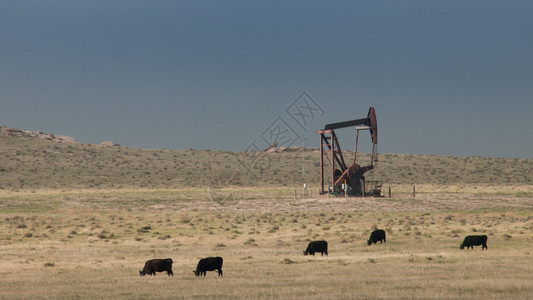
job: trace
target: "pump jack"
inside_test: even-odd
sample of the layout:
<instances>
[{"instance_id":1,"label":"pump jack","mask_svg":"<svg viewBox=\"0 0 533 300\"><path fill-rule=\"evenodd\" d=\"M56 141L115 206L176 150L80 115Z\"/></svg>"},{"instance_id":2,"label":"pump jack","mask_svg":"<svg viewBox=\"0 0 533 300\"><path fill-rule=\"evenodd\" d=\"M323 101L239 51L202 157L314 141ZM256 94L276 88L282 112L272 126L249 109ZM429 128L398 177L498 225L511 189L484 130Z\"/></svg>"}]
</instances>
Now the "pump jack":
<instances>
[{"instance_id":1,"label":"pump jack","mask_svg":"<svg viewBox=\"0 0 533 300\"><path fill-rule=\"evenodd\" d=\"M321 178L321 194L326 193L324 189L325 185L324 177L325 173L324 157L329 160L331 168L331 184L329 192L335 194L347 192L351 195L357 196L364 195L364 187L361 186L361 179L364 185L364 174L374 168L374 162L378 162L377 155L377 121L374 107L370 107L367 118L358 119L349 121L327 124L324 129L317 132L320 136L320 156ZM356 126L356 138L353 163L347 166L342 153L339 142L334 130ZM357 153L359 130L369 130L371 135L372 145L371 164L367 166L360 166L357 162ZM330 152L329 159L324 149L325 145Z\"/></svg>"}]
</instances>

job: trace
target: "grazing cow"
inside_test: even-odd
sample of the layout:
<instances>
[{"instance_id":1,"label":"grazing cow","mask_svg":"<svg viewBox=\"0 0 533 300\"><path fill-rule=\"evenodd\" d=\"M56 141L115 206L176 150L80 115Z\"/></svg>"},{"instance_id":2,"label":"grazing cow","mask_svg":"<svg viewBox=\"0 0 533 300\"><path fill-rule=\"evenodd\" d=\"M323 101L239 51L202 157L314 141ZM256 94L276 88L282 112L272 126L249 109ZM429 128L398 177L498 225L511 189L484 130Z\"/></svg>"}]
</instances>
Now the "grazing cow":
<instances>
[{"instance_id":1,"label":"grazing cow","mask_svg":"<svg viewBox=\"0 0 533 300\"><path fill-rule=\"evenodd\" d=\"M488 249L487 244L487 236L485 235L470 235L465 237L465 238L461 245L460 243L460 247L461 251L465 247L467 247L467 249L471 247L473 250L473 246L477 246L482 245L482 250L484 249Z\"/></svg>"},{"instance_id":2,"label":"grazing cow","mask_svg":"<svg viewBox=\"0 0 533 300\"><path fill-rule=\"evenodd\" d=\"M367 242L368 246L369 246L373 243L377 244L378 241L382 242L381 243L385 242L386 244L386 235L384 230L379 229L372 232L370 237Z\"/></svg>"},{"instance_id":3,"label":"grazing cow","mask_svg":"<svg viewBox=\"0 0 533 300\"><path fill-rule=\"evenodd\" d=\"M166 259L155 259L149 260L146 262L142 271L138 271L140 272L140 276L143 276L147 274L156 276L156 272L162 272L166 271L169 277L171 274L173 277L172 265L173 261L169 258Z\"/></svg>"},{"instance_id":4,"label":"grazing cow","mask_svg":"<svg viewBox=\"0 0 533 300\"><path fill-rule=\"evenodd\" d=\"M223 276L222 266L223 262L223 258L221 257L209 257L201 259L198 263L195 271L193 271L196 276L200 276L203 274L204 278L206 275L206 271L211 271L218 270L218 274L219 276Z\"/></svg>"},{"instance_id":5,"label":"grazing cow","mask_svg":"<svg viewBox=\"0 0 533 300\"><path fill-rule=\"evenodd\" d=\"M324 253L328 256L328 243L325 241L313 241L309 243L307 248L303 253L304 255L308 255L309 254L315 256L313 255L317 252L320 252L322 257Z\"/></svg>"}]
</instances>

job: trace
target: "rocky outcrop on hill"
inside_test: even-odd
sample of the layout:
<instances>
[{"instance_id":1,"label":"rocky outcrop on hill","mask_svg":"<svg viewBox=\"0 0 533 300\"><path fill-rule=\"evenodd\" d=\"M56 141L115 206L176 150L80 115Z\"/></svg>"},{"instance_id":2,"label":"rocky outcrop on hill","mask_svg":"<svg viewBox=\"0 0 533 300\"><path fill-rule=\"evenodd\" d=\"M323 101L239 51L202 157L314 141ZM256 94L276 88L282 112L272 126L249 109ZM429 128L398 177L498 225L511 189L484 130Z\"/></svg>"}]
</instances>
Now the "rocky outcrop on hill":
<instances>
[{"instance_id":1,"label":"rocky outcrop on hill","mask_svg":"<svg viewBox=\"0 0 533 300\"><path fill-rule=\"evenodd\" d=\"M104 141L100 143L101 145L106 146L120 146L120 144L117 144L111 141Z\"/></svg>"},{"instance_id":2,"label":"rocky outcrop on hill","mask_svg":"<svg viewBox=\"0 0 533 300\"><path fill-rule=\"evenodd\" d=\"M278 144L277 142L264 149L263 152L268 153L274 152L278 149L276 148Z\"/></svg>"},{"instance_id":3,"label":"rocky outcrop on hill","mask_svg":"<svg viewBox=\"0 0 533 300\"><path fill-rule=\"evenodd\" d=\"M275 143L264 150L265 153L275 153L290 152L294 152L313 151L317 151L320 149L314 148L307 148L300 146L283 147L275 148L277 147L277 143Z\"/></svg>"},{"instance_id":4,"label":"rocky outcrop on hill","mask_svg":"<svg viewBox=\"0 0 533 300\"><path fill-rule=\"evenodd\" d=\"M33 131L22 129L13 128L9 128L5 126L0 126L0 135L4 135L16 137L31 137L43 139L50 140L63 143L78 143L75 139L69 136L61 135L55 135L52 133L45 134L39 130L37 131Z\"/></svg>"}]
</instances>

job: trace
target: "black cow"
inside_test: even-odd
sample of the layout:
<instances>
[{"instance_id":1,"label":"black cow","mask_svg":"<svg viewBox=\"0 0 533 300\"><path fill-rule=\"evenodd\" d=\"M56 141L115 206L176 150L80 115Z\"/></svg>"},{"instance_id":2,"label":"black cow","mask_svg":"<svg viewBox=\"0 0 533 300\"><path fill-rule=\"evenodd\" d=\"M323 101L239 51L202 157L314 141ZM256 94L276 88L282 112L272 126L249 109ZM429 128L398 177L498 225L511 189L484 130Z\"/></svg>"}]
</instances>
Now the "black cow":
<instances>
[{"instance_id":1,"label":"black cow","mask_svg":"<svg viewBox=\"0 0 533 300\"><path fill-rule=\"evenodd\" d=\"M140 272L140 276L143 276L147 274L156 276L156 272L162 272L166 271L169 277L171 274L173 277L172 265L173 261L169 258L165 259L155 259L149 260L146 262L142 271L138 271Z\"/></svg>"},{"instance_id":2,"label":"black cow","mask_svg":"<svg viewBox=\"0 0 533 300\"><path fill-rule=\"evenodd\" d=\"M328 256L328 243L325 241L313 241L308 244L307 250L303 251L304 256L309 254L314 256L315 252L320 252L322 257L324 253Z\"/></svg>"},{"instance_id":3,"label":"black cow","mask_svg":"<svg viewBox=\"0 0 533 300\"><path fill-rule=\"evenodd\" d=\"M477 246L482 245L482 250L484 249L488 249L487 244L487 236L485 235L469 235L471 236L466 236L464 240L460 245L460 249L464 249L464 247L467 247L467 249L471 247L473 250L473 246Z\"/></svg>"},{"instance_id":4,"label":"black cow","mask_svg":"<svg viewBox=\"0 0 533 300\"><path fill-rule=\"evenodd\" d=\"M378 241L382 242L381 243L385 242L386 244L386 235L384 230L379 229L374 231L373 231L370 236L370 237L367 242L368 246L369 246L373 243L377 244Z\"/></svg>"},{"instance_id":5,"label":"black cow","mask_svg":"<svg viewBox=\"0 0 533 300\"><path fill-rule=\"evenodd\" d=\"M203 274L204 278L206 275L206 271L211 271L218 270L218 274L219 276L223 276L222 266L223 264L223 258L221 257L206 257L208 258L203 258L198 262L197 267L195 271L193 271L196 276L200 276Z\"/></svg>"}]
</instances>

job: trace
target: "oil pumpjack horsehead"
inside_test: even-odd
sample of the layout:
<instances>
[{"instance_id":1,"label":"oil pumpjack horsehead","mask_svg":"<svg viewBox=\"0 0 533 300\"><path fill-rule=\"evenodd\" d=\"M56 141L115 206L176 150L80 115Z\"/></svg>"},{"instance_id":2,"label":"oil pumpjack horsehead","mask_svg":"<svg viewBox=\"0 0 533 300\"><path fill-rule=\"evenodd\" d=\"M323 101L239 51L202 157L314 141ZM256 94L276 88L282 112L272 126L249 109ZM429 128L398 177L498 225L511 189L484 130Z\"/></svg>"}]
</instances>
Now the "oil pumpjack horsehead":
<instances>
[{"instance_id":1,"label":"oil pumpjack horsehead","mask_svg":"<svg viewBox=\"0 0 533 300\"><path fill-rule=\"evenodd\" d=\"M323 130L319 130L320 138L320 155L321 177L321 194L327 193L324 190L325 183L324 178L324 157L329 160L331 168L331 188L330 192L335 193L344 192L342 184L346 183L345 187L350 195L365 195L361 185L361 179L364 179L364 174L374 168L374 161L377 161L377 122L375 109L370 107L367 117L365 118L342 122L327 124ZM348 166L345 161L340 147L339 142L334 130L354 126L356 126L356 139L353 163ZM359 130L369 130L371 135L372 143L372 151L370 165L366 166L360 166L357 162L357 152ZM330 158L324 150L325 145L330 152Z\"/></svg>"}]
</instances>

